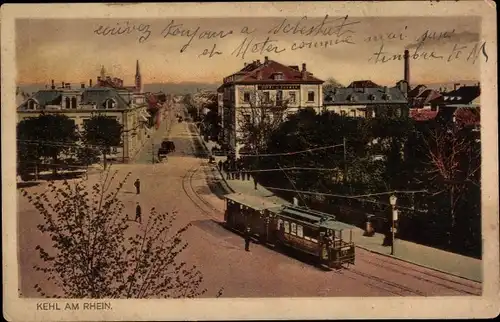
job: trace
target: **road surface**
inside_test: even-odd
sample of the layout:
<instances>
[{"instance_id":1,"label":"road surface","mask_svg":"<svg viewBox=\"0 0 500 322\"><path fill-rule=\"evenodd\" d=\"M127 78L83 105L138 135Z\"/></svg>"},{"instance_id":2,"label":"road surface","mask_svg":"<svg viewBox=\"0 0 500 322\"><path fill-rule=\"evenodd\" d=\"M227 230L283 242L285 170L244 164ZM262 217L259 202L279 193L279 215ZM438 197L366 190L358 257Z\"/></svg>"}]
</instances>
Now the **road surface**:
<instances>
[{"instance_id":1,"label":"road surface","mask_svg":"<svg viewBox=\"0 0 500 322\"><path fill-rule=\"evenodd\" d=\"M169 138L175 142L176 152L170 155L166 162L152 165L144 162L145 157L135 164L114 165L120 177L130 171L132 175L119 197L124 202L126 211L134 215L136 200L142 204L144 223L147 219L147 209L153 207L162 212L178 211L178 225L191 222L193 226L184 237L190 243L184 257L190 265L198 265L204 276L204 286L209 290L204 296L213 297L220 288L224 288L223 297L261 297L362 296L420 296L481 295L480 284L358 249L355 266L339 271L326 271L312 265L306 261L258 244L252 244L249 252L244 251L244 240L238 235L225 229L221 224L224 208L221 189L213 179L199 140L192 124L174 122ZM41 222L41 215L19 194L19 226L21 295L30 297L37 296L33 288L36 283L50 289L51 285L40 272L34 272L33 265L39 261L35 248L37 244L50 245L50 240L36 229L36 225ZM135 195L133 181L140 177L142 189L139 196ZM47 188L45 184L28 188L28 191L41 191ZM98 181L99 175L90 175L89 182ZM159 133L158 138L165 134Z\"/></svg>"}]
</instances>

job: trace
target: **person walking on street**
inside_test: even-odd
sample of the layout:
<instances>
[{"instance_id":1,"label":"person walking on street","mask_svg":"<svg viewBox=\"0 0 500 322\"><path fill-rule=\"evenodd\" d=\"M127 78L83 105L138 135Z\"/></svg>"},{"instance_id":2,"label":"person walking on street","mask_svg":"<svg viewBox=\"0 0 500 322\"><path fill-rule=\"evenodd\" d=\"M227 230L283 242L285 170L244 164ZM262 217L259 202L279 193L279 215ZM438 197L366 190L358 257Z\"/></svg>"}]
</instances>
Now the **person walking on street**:
<instances>
[{"instance_id":1,"label":"person walking on street","mask_svg":"<svg viewBox=\"0 0 500 322\"><path fill-rule=\"evenodd\" d=\"M222 171L222 165L223 165L221 160L220 159L218 163L219 171Z\"/></svg>"},{"instance_id":2,"label":"person walking on street","mask_svg":"<svg viewBox=\"0 0 500 322\"><path fill-rule=\"evenodd\" d=\"M255 176L253 177L254 185L254 189L257 190L257 181Z\"/></svg>"},{"instance_id":3,"label":"person walking on street","mask_svg":"<svg viewBox=\"0 0 500 322\"><path fill-rule=\"evenodd\" d=\"M136 189L136 194L140 194L140 181L141 180L137 179L136 180L134 183L134 185Z\"/></svg>"},{"instance_id":4,"label":"person walking on street","mask_svg":"<svg viewBox=\"0 0 500 322\"><path fill-rule=\"evenodd\" d=\"M140 205L138 201L137 203L136 208L136 217L135 221L139 223L141 223L141 220L142 210Z\"/></svg>"},{"instance_id":5,"label":"person walking on street","mask_svg":"<svg viewBox=\"0 0 500 322\"><path fill-rule=\"evenodd\" d=\"M250 227L247 227L245 230L245 236L244 234L245 242L245 251L250 251L249 248L251 239L250 241L250 236L251 230L250 232Z\"/></svg>"}]
</instances>

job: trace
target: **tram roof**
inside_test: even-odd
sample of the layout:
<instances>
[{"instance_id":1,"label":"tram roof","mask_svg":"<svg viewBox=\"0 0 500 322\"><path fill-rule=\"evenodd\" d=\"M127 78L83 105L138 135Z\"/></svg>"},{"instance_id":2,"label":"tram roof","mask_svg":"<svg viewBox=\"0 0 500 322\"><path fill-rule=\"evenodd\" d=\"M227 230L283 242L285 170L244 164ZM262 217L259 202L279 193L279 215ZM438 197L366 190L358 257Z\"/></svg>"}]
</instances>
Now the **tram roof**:
<instances>
[{"instance_id":1,"label":"tram roof","mask_svg":"<svg viewBox=\"0 0 500 322\"><path fill-rule=\"evenodd\" d=\"M281 211L281 215L293 219L319 226L338 231L343 230L349 230L353 228L353 226L340 222L335 220L335 216L317 211L294 206L295 207L286 207ZM322 217L324 220L322 221Z\"/></svg>"},{"instance_id":2,"label":"tram roof","mask_svg":"<svg viewBox=\"0 0 500 322\"><path fill-rule=\"evenodd\" d=\"M254 209L259 211L264 209L271 210L276 210L281 208L280 205L273 202L262 197L255 196L238 193L234 193L226 195L225 194L225 198Z\"/></svg>"},{"instance_id":3,"label":"tram roof","mask_svg":"<svg viewBox=\"0 0 500 322\"><path fill-rule=\"evenodd\" d=\"M322 223L321 226L324 227L338 231L343 230L350 230L354 228L352 225L350 225L334 220L329 220Z\"/></svg>"}]
</instances>

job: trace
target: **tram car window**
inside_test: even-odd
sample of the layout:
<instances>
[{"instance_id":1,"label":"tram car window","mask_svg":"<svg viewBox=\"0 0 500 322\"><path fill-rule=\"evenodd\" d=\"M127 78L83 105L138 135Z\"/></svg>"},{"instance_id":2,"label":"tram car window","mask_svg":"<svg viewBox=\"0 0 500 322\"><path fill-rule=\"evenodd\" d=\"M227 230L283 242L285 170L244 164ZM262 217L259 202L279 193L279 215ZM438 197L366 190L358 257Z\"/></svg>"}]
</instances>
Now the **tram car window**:
<instances>
[{"instance_id":1,"label":"tram car window","mask_svg":"<svg viewBox=\"0 0 500 322\"><path fill-rule=\"evenodd\" d=\"M288 223L288 221L284 221L284 227L285 233L290 233L289 221Z\"/></svg>"},{"instance_id":2,"label":"tram car window","mask_svg":"<svg viewBox=\"0 0 500 322\"><path fill-rule=\"evenodd\" d=\"M304 237L303 232L303 227L301 225L297 225L297 236L302 237L300 238Z\"/></svg>"},{"instance_id":3,"label":"tram car window","mask_svg":"<svg viewBox=\"0 0 500 322\"><path fill-rule=\"evenodd\" d=\"M296 235L297 233L297 225L295 223L291 223L291 233L292 235Z\"/></svg>"}]
</instances>

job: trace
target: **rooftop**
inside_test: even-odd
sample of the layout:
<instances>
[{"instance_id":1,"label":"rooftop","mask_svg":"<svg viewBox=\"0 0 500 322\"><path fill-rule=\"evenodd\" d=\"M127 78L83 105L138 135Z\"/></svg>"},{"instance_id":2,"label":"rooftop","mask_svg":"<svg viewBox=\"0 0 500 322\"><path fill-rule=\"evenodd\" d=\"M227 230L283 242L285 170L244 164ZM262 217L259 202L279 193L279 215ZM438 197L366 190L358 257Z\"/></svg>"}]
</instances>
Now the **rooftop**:
<instances>
[{"instance_id":1,"label":"rooftop","mask_svg":"<svg viewBox=\"0 0 500 322\"><path fill-rule=\"evenodd\" d=\"M302 64L302 70L299 70L298 66L287 66L273 60L270 60L266 57L263 63L258 60L245 65L242 69L235 73L224 79L224 83L247 84L255 84L284 83L293 83L297 84L299 83L322 84L324 81L317 78L311 73L306 70L306 64ZM275 75L279 75L279 77L275 77Z\"/></svg>"},{"instance_id":2,"label":"rooftop","mask_svg":"<svg viewBox=\"0 0 500 322\"><path fill-rule=\"evenodd\" d=\"M389 103L406 104L407 100L403 92L398 87L370 88L358 88L349 87L345 88L336 88L324 93L324 105L340 105L375 104L385 104Z\"/></svg>"}]
</instances>

